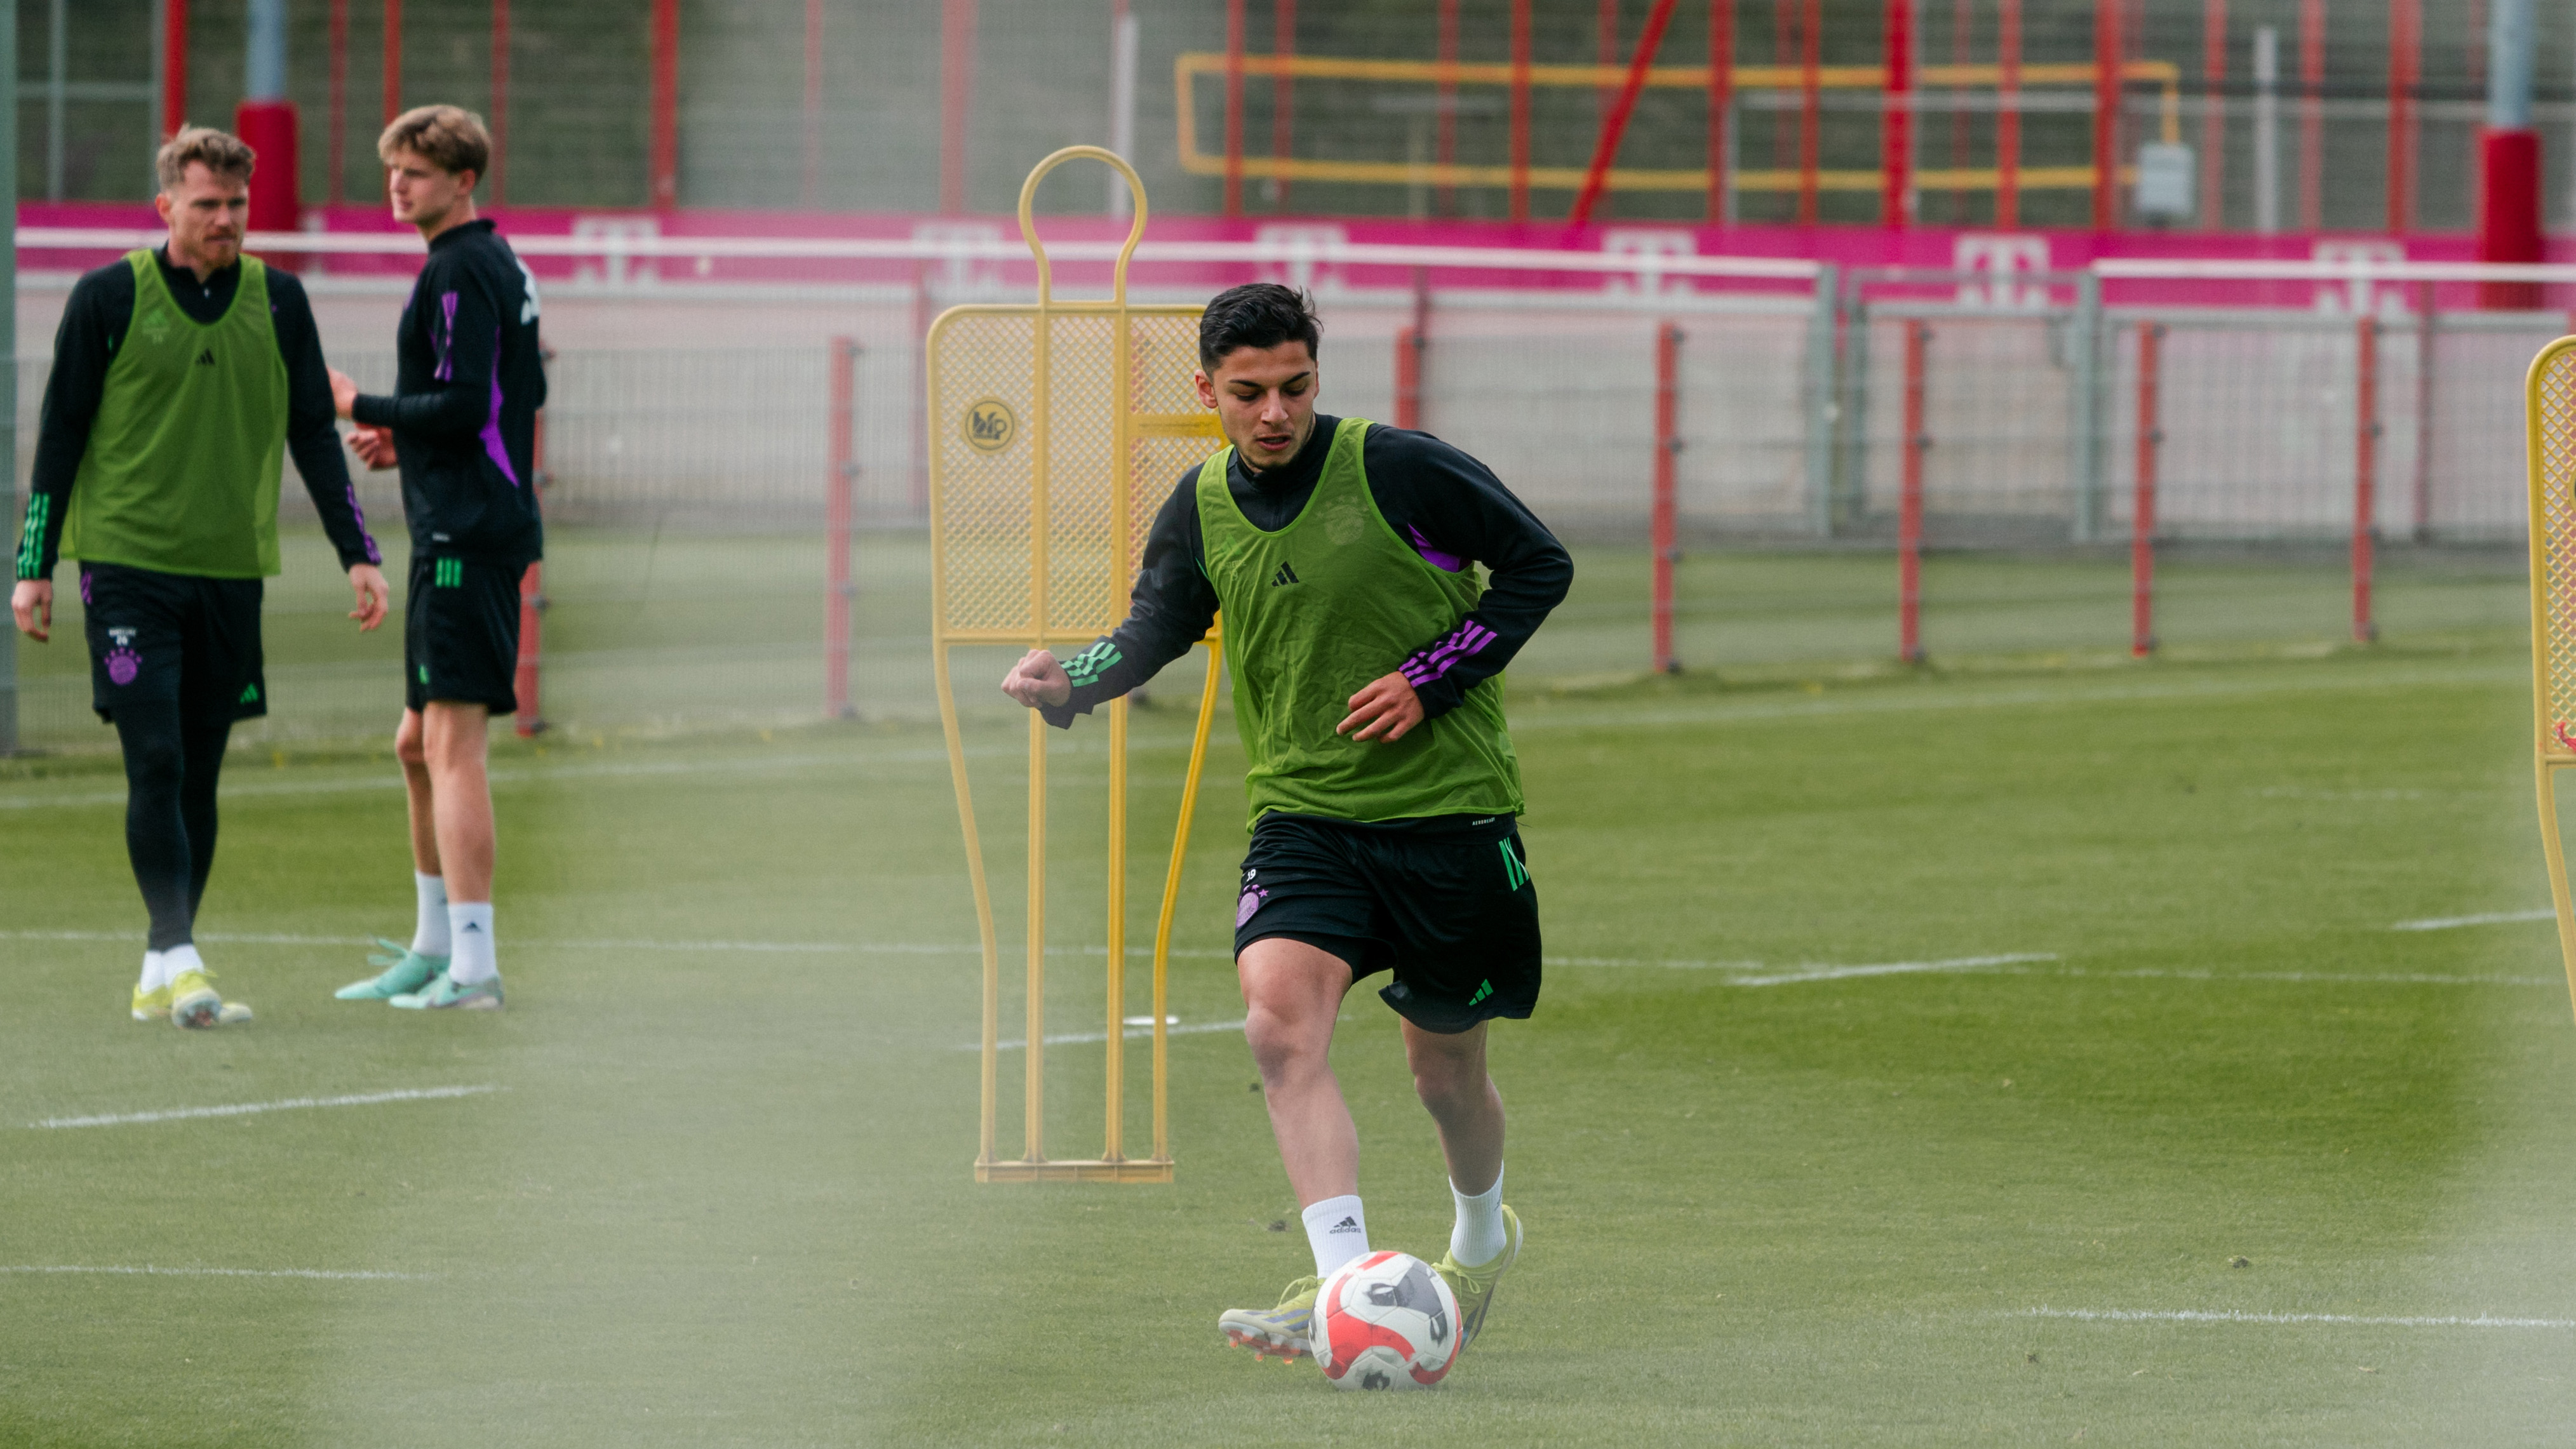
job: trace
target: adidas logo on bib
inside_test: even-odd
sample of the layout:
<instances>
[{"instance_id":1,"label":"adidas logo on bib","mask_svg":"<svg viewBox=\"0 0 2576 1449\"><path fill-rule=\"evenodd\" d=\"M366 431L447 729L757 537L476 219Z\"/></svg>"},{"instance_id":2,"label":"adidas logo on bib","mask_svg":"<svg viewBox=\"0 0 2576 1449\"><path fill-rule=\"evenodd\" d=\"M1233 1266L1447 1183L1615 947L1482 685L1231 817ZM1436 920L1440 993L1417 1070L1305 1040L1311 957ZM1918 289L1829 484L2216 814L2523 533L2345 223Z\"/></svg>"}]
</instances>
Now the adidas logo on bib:
<instances>
[{"instance_id":1,"label":"adidas logo on bib","mask_svg":"<svg viewBox=\"0 0 2576 1449\"><path fill-rule=\"evenodd\" d=\"M1270 581L1272 588L1301 582L1290 564L1283 562Z\"/></svg>"}]
</instances>

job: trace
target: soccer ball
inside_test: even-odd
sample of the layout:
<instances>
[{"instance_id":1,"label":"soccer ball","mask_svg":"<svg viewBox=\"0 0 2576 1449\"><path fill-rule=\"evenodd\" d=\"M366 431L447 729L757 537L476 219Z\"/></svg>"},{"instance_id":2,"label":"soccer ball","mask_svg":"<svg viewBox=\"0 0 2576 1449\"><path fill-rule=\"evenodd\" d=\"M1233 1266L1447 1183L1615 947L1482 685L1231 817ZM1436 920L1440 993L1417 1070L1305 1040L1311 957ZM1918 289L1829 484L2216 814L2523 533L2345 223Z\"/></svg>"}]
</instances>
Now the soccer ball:
<instances>
[{"instance_id":1,"label":"soccer ball","mask_svg":"<svg viewBox=\"0 0 2576 1449\"><path fill-rule=\"evenodd\" d=\"M1458 1351L1461 1323L1458 1305L1449 1285L1424 1261L1398 1251L1369 1253L1338 1270L1324 1282L1315 1305L1311 1338L1313 1356L1329 1381L1341 1389L1414 1389L1434 1386L1444 1378Z\"/></svg>"}]
</instances>

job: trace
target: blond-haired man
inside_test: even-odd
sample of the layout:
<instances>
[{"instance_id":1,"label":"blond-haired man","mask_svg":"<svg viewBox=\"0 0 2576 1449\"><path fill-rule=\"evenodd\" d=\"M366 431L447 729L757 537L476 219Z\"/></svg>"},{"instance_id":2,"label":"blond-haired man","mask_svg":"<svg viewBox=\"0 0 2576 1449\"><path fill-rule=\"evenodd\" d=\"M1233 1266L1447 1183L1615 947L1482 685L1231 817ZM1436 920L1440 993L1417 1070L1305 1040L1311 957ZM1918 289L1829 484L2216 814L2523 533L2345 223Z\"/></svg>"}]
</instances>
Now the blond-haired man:
<instances>
[{"instance_id":1,"label":"blond-haired man","mask_svg":"<svg viewBox=\"0 0 2576 1449\"><path fill-rule=\"evenodd\" d=\"M405 628L406 707L395 740L407 786L417 905L415 936L407 947L386 941L378 975L340 990L341 999L382 1000L407 1009L498 1009L504 1001L493 941L494 822L485 763L490 716L514 713L521 578L543 550L533 458L535 415L546 399L535 279L474 206L473 189L489 165L490 141L480 117L454 106L432 105L399 116L379 137L393 212L428 241L428 255L397 329L397 389L391 396L365 395L343 374L330 375L338 411L358 424L350 442L373 467L399 465L412 546Z\"/></svg>"},{"instance_id":2,"label":"blond-haired man","mask_svg":"<svg viewBox=\"0 0 2576 1449\"><path fill-rule=\"evenodd\" d=\"M128 782L126 844L151 927L131 1014L193 1028L249 1019L248 1008L221 1000L194 945L193 925L215 855L217 779L232 724L268 712L260 631L263 579L281 572L275 521L284 455L290 452L357 597L352 616L368 631L382 621L388 593L333 428L330 383L311 310L297 280L241 255L254 153L236 137L206 128L187 128L158 152L156 206L169 240L84 275L72 290L56 337L11 597L15 626L41 643L50 637L56 558L77 559L96 711L118 730Z\"/></svg>"}]
</instances>

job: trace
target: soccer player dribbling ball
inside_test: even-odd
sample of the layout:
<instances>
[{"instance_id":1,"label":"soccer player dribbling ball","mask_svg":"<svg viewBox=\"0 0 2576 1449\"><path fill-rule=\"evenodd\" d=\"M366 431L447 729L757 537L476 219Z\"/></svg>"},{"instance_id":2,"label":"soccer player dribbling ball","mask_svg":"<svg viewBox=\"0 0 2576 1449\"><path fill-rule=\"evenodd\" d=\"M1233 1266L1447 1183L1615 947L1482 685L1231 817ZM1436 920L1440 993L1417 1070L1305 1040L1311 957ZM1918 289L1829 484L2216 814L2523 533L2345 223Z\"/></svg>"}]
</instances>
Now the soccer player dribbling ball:
<instances>
[{"instance_id":1,"label":"soccer player dribbling ball","mask_svg":"<svg viewBox=\"0 0 2576 1449\"><path fill-rule=\"evenodd\" d=\"M1503 668L1565 594L1573 572L1566 550L1480 462L1426 434L1317 414L1319 324L1302 293L1267 282L1227 290L1204 310L1196 386L1232 444L1183 477L1152 525L1126 621L1070 660L1030 651L1001 686L1057 726L1142 684L1201 638L1222 609L1253 826L1237 903L1235 948L1248 1035L1284 1165L1300 1203L1316 1275L1291 1282L1275 1308L1228 1310L1219 1325L1235 1344L1292 1357L1310 1353L1313 1307L1323 1278L1370 1251L1358 1182L1358 1138L1327 1057L1341 1001L1357 980L1388 970L1380 995L1397 1013L1418 1095L1438 1126L1456 1213L1448 1254L1435 1265L1461 1303L1461 1350L1481 1331L1496 1285L1522 1246L1519 1219L1501 1202L1505 1114L1486 1064L1487 1022L1531 1015L1542 977L1536 898L1516 824L1524 800L1501 705Z\"/></svg>"},{"instance_id":2,"label":"soccer player dribbling ball","mask_svg":"<svg viewBox=\"0 0 2576 1449\"><path fill-rule=\"evenodd\" d=\"M413 547L405 610L405 710L395 738L407 789L417 908L415 935L408 947L385 941L378 975L339 990L338 997L416 1009L499 1009L504 1002L493 937L494 822L486 764L489 719L515 712L521 578L543 549L533 463L535 415L546 398L535 281L488 219L478 219L472 192L490 162L490 139L479 117L455 106L433 105L406 112L385 129L378 143L395 217L418 228L430 250L397 328L397 392L391 396L364 395L343 373L330 374L338 411L355 422L349 443L374 469L398 465Z\"/></svg>"},{"instance_id":3,"label":"soccer player dribbling ball","mask_svg":"<svg viewBox=\"0 0 2576 1449\"><path fill-rule=\"evenodd\" d=\"M185 128L156 154L157 207L169 240L83 275L70 294L56 338L11 598L15 626L40 643L50 638L57 557L77 559L96 712L117 729L129 788L125 832L130 863L150 918L147 952L130 1002L133 1019L203 1027L249 1020L247 1006L222 1000L194 943L193 925L210 876L218 833L217 782L232 725L268 713L260 620L265 578L282 572L275 522L284 454L291 454L354 592L361 630L378 627L389 595L332 424L329 381L314 318L299 282L241 254L255 153L235 136L207 128Z\"/></svg>"}]
</instances>

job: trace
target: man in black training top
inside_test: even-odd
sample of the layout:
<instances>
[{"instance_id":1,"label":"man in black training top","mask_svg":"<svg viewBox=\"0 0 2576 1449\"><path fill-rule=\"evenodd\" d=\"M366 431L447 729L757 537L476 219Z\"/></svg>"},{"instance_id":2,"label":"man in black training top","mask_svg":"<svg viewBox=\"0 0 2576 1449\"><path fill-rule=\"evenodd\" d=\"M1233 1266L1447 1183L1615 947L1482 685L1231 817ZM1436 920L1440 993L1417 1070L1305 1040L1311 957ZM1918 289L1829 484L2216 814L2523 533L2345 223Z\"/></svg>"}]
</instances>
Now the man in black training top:
<instances>
[{"instance_id":1,"label":"man in black training top","mask_svg":"<svg viewBox=\"0 0 2576 1449\"><path fill-rule=\"evenodd\" d=\"M83 275L71 293L55 339L11 601L16 627L41 643L50 637L56 557L77 559L96 711L117 729L129 785L125 839L151 924L132 1009L134 1019L201 1027L250 1019L247 1006L222 1001L193 942L193 926L215 856L218 775L232 724L268 713L260 628L264 578L282 572L275 524L284 454L290 452L357 599L351 617L372 631L385 614L387 592L332 423L330 385L308 299L295 278L241 255L254 153L236 137L208 128L185 128L157 153L158 208L169 241Z\"/></svg>"},{"instance_id":2,"label":"man in black training top","mask_svg":"<svg viewBox=\"0 0 2576 1449\"><path fill-rule=\"evenodd\" d=\"M490 141L479 116L450 105L410 110L387 127L378 142L395 217L418 228L430 250L398 326L396 396L365 395L336 371L331 382L340 413L358 423L350 443L374 468L398 464L413 548L404 622L406 707L395 742L405 775L416 890L416 930L408 947L386 941L378 975L339 990L342 999L387 1001L398 1008L498 1009L504 1001L493 941L494 823L485 764L490 716L514 713L522 576L543 550L533 459L535 416L546 399L535 280L487 220L478 219L471 192L489 165Z\"/></svg>"},{"instance_id":3,"label":"man in black training top","mask_svg":"<svg viewBox=\"0 0 2576 1449\"><path fill-rule=\"evenodd\" d=\"M1448 1253L1436 1266L1460 1299L1460 1349L1480 1333L1496 1282L1520 1251L1519 1219L1501 1201L1505 1117L1484 1059L1488 1020L1530 1016L1541 985L1538 909L1515 820L1524 804L1501 704L1501 671L1565 593L1573 572L1567 552L1480 462L1426 434L1316 414L1318 324L1304 295L1275 284L1252 284L1215 297L1202 318L1198 388L1232 445L1183 477L1152 525L1126 622L1071 660L1032 650L1002 686L1057 726L1141 684L1200 639L1222 608L1253 824L1237 905L1235 946L1248 1034L1286 1170L1300 1202L1316 1275L1293 1281L1274 1310L1229 1310L1219 1322L1232 1341L1263 1353L1308 1354L1319 1281L1370 1250L1358 1186L1358 1142L1327 1056L1341 999L1357 980L1385 969L1418 1093L1440 1132L1456 1214Z\"/></svg>"}]
</instances>

